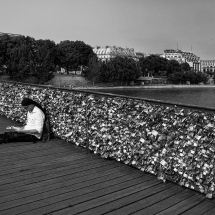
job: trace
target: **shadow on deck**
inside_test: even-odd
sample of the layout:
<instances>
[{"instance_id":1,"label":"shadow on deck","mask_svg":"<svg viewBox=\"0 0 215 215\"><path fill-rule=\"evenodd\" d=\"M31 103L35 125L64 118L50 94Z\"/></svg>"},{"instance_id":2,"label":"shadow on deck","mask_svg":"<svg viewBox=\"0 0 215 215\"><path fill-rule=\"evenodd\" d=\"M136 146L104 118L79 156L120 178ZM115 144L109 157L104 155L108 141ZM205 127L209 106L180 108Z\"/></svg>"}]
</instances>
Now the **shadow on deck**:
<instances>
[{"instance_id":1,"label":"shadow on deck","mask_svg":"<svg viewBox=\"0 0 215 215\"><path fill-rule=\"evenodd\" d=\"M87 154L85 149L77 147L57 138L46 143L38 142L37 144L29 143L13 143L0 145L0 215L14 215L18 214L27 215L70 215L74 214L89 215L112 214L118 215L135 214L135 215L158 214L170 215L181 214L185 215L192 214L215 214L215 204L214 200L205 199L205 196L192 190L180 186L170 182L164 183L160 181L154 176L113 160L103 159L94 154ZM0 133L4 132L4 127L15 123L4 117L0 117Z\"/></svg>"}]
</instances>

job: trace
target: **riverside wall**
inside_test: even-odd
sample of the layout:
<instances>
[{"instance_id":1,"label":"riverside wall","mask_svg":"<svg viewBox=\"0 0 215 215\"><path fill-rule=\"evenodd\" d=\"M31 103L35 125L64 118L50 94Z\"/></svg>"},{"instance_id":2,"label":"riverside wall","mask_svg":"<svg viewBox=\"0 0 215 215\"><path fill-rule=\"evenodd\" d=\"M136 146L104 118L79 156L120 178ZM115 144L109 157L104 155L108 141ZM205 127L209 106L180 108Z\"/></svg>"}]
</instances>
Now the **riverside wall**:
<instances>
[{"instance_id":1,"label":"riverside wall","mask_svg":"<svg viewBox=\"0 0 215 215\"><path fill-rule=\"evenodd\" d=\"M95 93L78 90L70 90L51 87L50 88L34 85L27 85L19 83L0 82L0 114L18 122L25 123L25 114L22 110L20 104L23 97L29 97L41 103L46 109L49 116L53 134L57 137L92 151L104 158L110 158L135 167L143 171L156 175L158 179L163 181L170 180L181 185L198 191L205 194L207 198L212 198L215 194L215 118L213 109L204 109L200 107L190 106L161 102L153 100L146 100L122 96L117 96L109 94Z\"/></svg>"}]
</instances>

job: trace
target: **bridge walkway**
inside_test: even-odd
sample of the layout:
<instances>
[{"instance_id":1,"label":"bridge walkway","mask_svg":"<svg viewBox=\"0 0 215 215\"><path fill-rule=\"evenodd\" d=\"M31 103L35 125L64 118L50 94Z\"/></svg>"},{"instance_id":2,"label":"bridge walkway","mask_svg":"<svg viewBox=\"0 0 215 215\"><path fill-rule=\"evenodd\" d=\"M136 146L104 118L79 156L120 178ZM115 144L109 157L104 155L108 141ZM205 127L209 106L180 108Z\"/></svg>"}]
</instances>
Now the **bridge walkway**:
<instances>
[{"instance_id":1,"label":"bridge walkway","mask_svg":"<svg viewBox=\"0 0 215 215\"><path fill-rule=\"evenodd\" d=\"M127 214L144 215L148 214L171 215L181 214L186 215L193 214L198 215L202 214L207 215L215 214L215 200L205 199L205 196L195 191L182 187L171 182L164 183L158 180L155 176L143 172L114 160L104 159L95 154L87 154L85 149L56 138L46 143L39 142L35 144L31 143L12 143L0 145L0 214L3 215L70 215L74 214L89 215L98 215L103 214L114 215L125 215ZM7 125L18 124L2 116L0 116L0 133L4 132Z\"/></svg>"}]
</instances>

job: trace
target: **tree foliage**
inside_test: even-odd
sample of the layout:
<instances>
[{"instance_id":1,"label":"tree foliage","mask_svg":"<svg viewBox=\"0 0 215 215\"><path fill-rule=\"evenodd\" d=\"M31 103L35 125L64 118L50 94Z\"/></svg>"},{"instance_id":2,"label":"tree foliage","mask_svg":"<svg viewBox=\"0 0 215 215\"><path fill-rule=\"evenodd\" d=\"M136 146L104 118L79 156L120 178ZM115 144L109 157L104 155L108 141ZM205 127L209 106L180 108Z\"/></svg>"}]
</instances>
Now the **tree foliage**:
<instances>
[{"instance_id":1,"label":"tree foliage","mask_svg":"<svg viewBox=\"0 0 215 215\"><path fill-rule=\"evenodd\" d=\"M10 51L10 59L7 64L7 69L9 73L11 76L12 77L17 80L21 80L25 78L28 74L32 72L33 64L33 55L31 51L30 52L30 47L29 47L26 45L20 45L22 46L12 48Z\"/></svg>"},{"instance_id":2,"label":"tree foliage","mask_svg":"<svg viewBox=\"0 0 215 215\"><path fill-rule=\"evenodd\" d=\"M84 72L85 77L86 77L94 82L105 82L103 83L113 82L117 81L122 84L127 84L131 81L136 79L141 76L141 73L139 65L136 61L130 58L124 57L119 57L119 56L112 59L106 61L102 61L98 59L96 55L94 54L89 61L88 66L88 70Z\"/></svg>"},{"instance_id":3,"label":"tree foliage","mask_svg":"<svg viewBox=\"0 0 215 215\"><path fill-rule=\"evenodd\" d=\"M143 77L144 76L151 76L155 77L160 76L167 76L173 74L174 72L189 71L190 69L190 67L188 63L184 63L180 64L178 61L174 60L168 60L164 58L157 55L151 55L144 58L140 58L140 60L139 61Z\"/></svg>"},{"instance_id":4,"label":"tree foliage","mask_svg":"<svg viewBox=\"0 0 215 215\"><path fill-rule=\"evenodd\" d=\"M83 73L84 76L93 82L93 84L99 80L99 75L102 63L102 62L98 60L98 58L96 54L93 54L89 60L87 65L87 69L84 70Z\"/></svg>"},{"instance_id":5,"label":"tree foliage","mask_svg":"<svg viewBox=\"0 0 215 215\"><path fill-rule=\"evenodd\" d=\"M54 59L51 54L51 51L44 46L38 46L35 54L35 58L34 71L33 73L35 77L37 77L39 83L44 83L49 80L53 77L54 65Z\"/></svg>"},{"instance_id":6,"label":"tree foliage","mask_svg":"<svg viewBox=\"0 0 215 215\"><path fill-rule=\"evenodd\" d=\"M20 36L14 37L5 34L0 37L0 71L3 66L6 67L7 72L14 80L23 80L32 76L36 77L39 83L44 83L53 77L53 73L57 66L65 68L67 72L71 69L76 71L80 67L85 68L84 75L94 83L97 82L110 82L117 81L122 84L127 84L131 81L136 79L141 76L151 76L155 77L166 76L169 81L176 84L185 83L188 81L192 84L196 84L201 82L206 83L208 79L207 75L200 72L194 72L186 62L181 64L175 60L168 60L157 55L152 55L140 58L138 62L133 59L119 56L109 60L101 62L93 52L92 47L81 41L70 41L68 40L62 41L58 44L49 40L36 40L31 37Z\"/></svg>"},{"instance_id":7,"label":"tree foliage","mask_svg":"<svg viewBox=\"0 0 215 215\"><path fill-rule=\"evenodd\" d=\"M140 60L139 61L143 77L144 76L161 76L166 75L167 71L169 71L169 64L168 60L157 55L151 55L149 56L144 58L140 58Z\"/></svg>"},{"instance_id":8,"label":"tree foliage","mask_svg":"<svg viewBox=\"0 0 215 215\"><path fill-rule=\"evenodd\" d=\"M186 62L182 63L181 64L182 71L190 71L191 69L190 65Z\"/></svg>"},{"instance_id":9,"label":"tree foliage","mask_svg":"<svg viewBox=\"0 0 215 215\"><path fill-rule=\"evenodd\" d=\"M70 69L77 70L79 66L87 66L89 60L94 54L92 49L93 48L81 41L75 41L75 42L67 40L63 41L56 45L55 42L48 40L35 40L34 38L22 36L14 37L7 35L3 35L0 39L0 70L2 66L6 66L7 72L13 79L18 80L22 80L28 77L32 76L36 77L39 83L43 83L47 81L53 77L53 73L57 65L64 68L68 71Z\"/></svg>"},{"instance_id":10,"label":"tree foliage","mask_svg":"<svg viewBox=\"0 0 215 215\"><path fill-rule=\"evenodd\" d=\"M54 41L48 40L43 40L39 39L41 40L36 40L36 44L37 48L41 48L42 46L42 48L47 50L48 52L49 50L49 57L53 62L56 67L57 63L57 46Z\"/></svg>"},{"instance_id":11,"label":"tree foliage","mask_svg":"<svg viewBox=\"0 0 215 215\"><path fill-rule=\"evenodd\" d=\"M10 37L7 35L3 35L2 37L1 35L0 42L0 69L6 64L8 55L8 46L9 46L11 42L10 41Z\"/></svg>"},{"instance_id":12,"label":"tree foliage","mask_svg":"<svg viewBox=\"0 0 215 215\"><path fill-rule=\"evenodd\" d=\"M7 73L11 76L12 79L20 81L33 76L36 77L39 83L43 83L46 81L50 80L55 69L55 62L56 58L55 54L56 46L54 42L49 40L35 40L34 38L22 36L15 37L11 37L7 35L0 38L0 47L2 47L0 54L0 61L1 65L5 65L7 69Z\"/></svg>"},{"instance_id":13,"label":"tree foliage","mask_svg":"<svg viewBox=\"0 0 215 215\"><path fill-rule=\"evenodd\" d=\"M113 59L110 62L115 69L114 74L115 79L124 83L128 83L131 81L136 79L141 76L141 72L139 66L135 60L131 58L123 57L117 57Z\"/></svg>"},{"instance_id":14,"label":"tree foliage","mask_svg":"<svg viewBox=\"0 0 215 215\"><path fill-rule=\"evenodd\" d=\"M77 70L79 66L87 66L88 62L93 54L94 54L92 49L93 48L81 41L73 41L65 40L67 41L62 41L57 45L58 59L58 63L61 67L65 68L67 72L71 69Z\"/></svg>"},{"instance_id":15,"label":"tree foliage","mask_svg":"<svg viewBox=\"0 0 215 215\"><path fill-rule=\"evenodd\" d=\"M145 58L140 58L139 62L143 76L154 76L152 77L161 76L166 76L170 83L177 84L183 84L187 82L188 81L192 84L197 84L201 82L206 83L208 79L206 75L200 72L197 73L191 70L191 68L187 62L181 63L181 65L178 61L174 60L168 60L159 56L155 55L151 55Z\"/></svg>"},{"instance_id":16,"label":"tree foliage","mask_svg":"<svg viewBox=\"0 0 215 215\"><path fill-rule=\"evenodd\" d=\"M168 79L171 83L176 84L185 84L186 82L190 82L190 84L194 84L205 83L209 80L208 79L207 75L201 72L197 72L197 73L191 70L190 71L182 72L178 72L180 71L175 72L168 76Z\"/></svg>"},{"instance_id":17,"label":"tree foliage","mask_svg":"<svg viewBox=\"0 0 215 215\"><path fill-rule=\"evenodd\" d=\"M117 81L123 84L127 84L131 81L136 79L137 78L141 75L141 70L140 72L139 64L134 60L130 58L124 57L119 57L119 56L110 60L101 62L99 64L99 72L97 72L99 82L110 82Z\"/></svg>"},{"instance_id":18,"label":"tree foliage","mask_svg":"<svg viewBox=\"0 0 215 215\"><path fill-rule=\"evenodd\" d=\"M180 63L178 61L174 60L169 60L168 62L169 66L168 64L168 70L167 75L170 75L176 72L177 73L182 72L182 68Z\"/></svg>"},{"instance_id":19,"label":"tree foliage","mask_svg":"<svg viewBox=\"0 0 215 215\"><path fill-rule=\"evenodd\" d=\"M36 51L35 41L34 39L29 37L20 36L18 37L11 38L11 39L10 43L8 43L6 60L5 65L6 63L7 70L10 75L13 79L20 80L24 79L28 76L33 72L34 60L34 54Z\"/></svg>"}]
</instances>

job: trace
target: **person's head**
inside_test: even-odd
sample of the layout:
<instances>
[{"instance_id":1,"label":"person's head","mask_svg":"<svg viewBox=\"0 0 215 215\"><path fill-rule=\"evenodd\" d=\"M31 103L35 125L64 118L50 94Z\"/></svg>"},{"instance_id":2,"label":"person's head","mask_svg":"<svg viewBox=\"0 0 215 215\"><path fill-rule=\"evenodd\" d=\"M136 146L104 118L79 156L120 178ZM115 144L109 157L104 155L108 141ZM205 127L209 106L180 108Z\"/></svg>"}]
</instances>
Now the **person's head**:
<instances>
[{"instance_id":1,"label":"person's head","mask_svg":"<svg viewBox=\"0 0 215 215\"><path fill-rule=\"evenodd\" d=\"M31 112L33 109L35 105L33 100L29 98L23 98L22 102L21 103L22 107L27 111Z\"/></svg>"}]
</instances>

